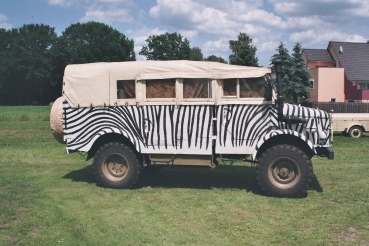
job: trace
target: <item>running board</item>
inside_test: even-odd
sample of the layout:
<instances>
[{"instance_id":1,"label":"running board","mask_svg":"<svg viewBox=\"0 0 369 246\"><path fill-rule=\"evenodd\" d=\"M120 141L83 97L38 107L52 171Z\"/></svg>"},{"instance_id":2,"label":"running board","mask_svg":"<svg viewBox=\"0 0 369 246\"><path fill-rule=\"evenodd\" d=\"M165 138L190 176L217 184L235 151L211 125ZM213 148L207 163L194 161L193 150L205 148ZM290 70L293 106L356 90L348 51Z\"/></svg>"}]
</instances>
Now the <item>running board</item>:
<instances>
[{"instance_id":1,"label":"running board","mask_svg":"<svg viewBox=\"0 0 369 246\"><path fill-rule=\"evenodd\" d=\"M175 155L156 154L153 154L149 155L150 164L152 165L169 166L203 166L210 167L214 168L215 166L212 162L212 156L210 155L181 155L183 154Z\"/></svg>"}]
</instances>

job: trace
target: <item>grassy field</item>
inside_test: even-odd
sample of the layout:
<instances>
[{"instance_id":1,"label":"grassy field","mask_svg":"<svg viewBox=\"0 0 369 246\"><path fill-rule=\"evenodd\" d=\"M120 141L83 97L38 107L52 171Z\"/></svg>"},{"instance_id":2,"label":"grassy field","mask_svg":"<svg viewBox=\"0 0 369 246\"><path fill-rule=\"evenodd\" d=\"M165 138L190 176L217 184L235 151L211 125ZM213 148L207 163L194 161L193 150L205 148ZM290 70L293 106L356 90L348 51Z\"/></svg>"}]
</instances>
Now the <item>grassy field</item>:
<instances>
[{"instance_id":1,"label":"grassy field","mask_svg":"<svg viewBox=\"0 0 369 246\"><path fill-rule=\"evenodd\" d=\"M0 107L0 245L267 245L369 245L369 134L360 139L354 139L337 134L334 139L335 160L331 161L317 157L313 158L314 172L315 176L313 184L306 197L295 199L284 199L264 196L255 181L254 171L247 163L231 166L219 166L215 169L175 168L165 168L157 174L142 176L137 188L132 190L115 190L102 188L96 185L90 161L86 162L84 157L77 154L65 155L63 145L56 142L51 135L47 119L50 107L37 107Z\"/></svg>"}]
</instances>

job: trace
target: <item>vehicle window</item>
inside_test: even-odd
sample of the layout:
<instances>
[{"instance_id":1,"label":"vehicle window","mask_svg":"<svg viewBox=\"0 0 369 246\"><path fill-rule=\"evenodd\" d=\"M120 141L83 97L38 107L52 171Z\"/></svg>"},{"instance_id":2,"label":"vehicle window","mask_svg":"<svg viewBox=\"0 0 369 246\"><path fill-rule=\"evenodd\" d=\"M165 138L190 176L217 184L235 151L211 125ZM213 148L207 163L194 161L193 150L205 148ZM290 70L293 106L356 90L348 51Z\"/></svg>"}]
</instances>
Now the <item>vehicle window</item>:
<instances>
[{"instance_id":1,"label":"vehicle window","mask_svg":"<svg viewBox=\"0 0 369 246\"><path fill-rule=\"evenodd\" d=\"M237 79L224 79L223 82L223 96L237 96Z\"/></svg>"},{"instance_id":2,"label":"vehicle window","mask_svg":"<svg viewBox=\"0 0 369 246\"><path fill-rule=\"evenodd\" d=\"M265 81L261 78L248 78L246 79L240 79L240 98L263 98L265 93L265 89L264 87Z\"/></svg>"},{"instance_id":3,"label":"vehicle window","mask_svg":"<svg viewBox=\"0 0 369 246\"><path fill-rule=\"evenodd\" d=\"M135 98L135 81L133 80L117 80L117 99L126 99Z\"/></svg>"},{"instance_id":4,"label":"vehicle window","mask_svg":"<svg viewBox=\"0 0 369 246\"><path fill-rule=\"evenodd\" d=\"M176 91L175 90L175 79L159 79L157 80L146 80L146 98L175 98Z\"/></svg>"},{"instance_id":5,"label":"vehicle window","mask_svg":"<svg viewBox=\"0 0 369 246\"><path fill-rule=\"evenodd\" d=\"M211 80L207 79L201 79L203 78L197 79L193 79L185 78L183 81L183 98L211 98Z\"/></svg>"}]
</instances>

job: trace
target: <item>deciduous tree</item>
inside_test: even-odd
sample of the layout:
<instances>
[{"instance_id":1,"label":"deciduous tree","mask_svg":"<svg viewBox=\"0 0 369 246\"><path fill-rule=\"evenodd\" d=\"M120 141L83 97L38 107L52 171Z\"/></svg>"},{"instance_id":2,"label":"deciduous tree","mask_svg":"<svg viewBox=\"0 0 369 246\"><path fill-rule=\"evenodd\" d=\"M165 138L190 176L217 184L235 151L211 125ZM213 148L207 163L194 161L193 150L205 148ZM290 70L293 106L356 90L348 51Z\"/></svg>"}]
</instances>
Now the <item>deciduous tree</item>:
<instances>
[{"instance_id":1,"label":"deciduous tree","mask_svg":"<svg viewBox=\"0 0 369 246\"><path fill-rule=\"evenodd\" d=\"M190 42L185 38L183 39L182 35L177 33L168 33L158 35L154 35L150 36L146 41L148 45L143 47L139 53L141 55L145 56L149 60L189 60L191 55Z\"/></svg>"},{"instance_id":2,"label":"deciduous tree","mask_svg":"<svg viewBox=\"0 0 369 246\"><path fill-rule=\"evenodd\" d=\"M132 39L128 39L125 35L105 24L97 22L89 22L85 23L77 23L67 27L60 37L56 41L55 45L52 47L51 52L53 58L54 74L53 84L55 84L54 97L60 96L60 92L62 87L62 80L65 66L69 64L76 64L98 62L134 61L136 59L134 49L134 42Z\"/></svg>"},{"instance_id":3,"label":"deciduous tree","mask_svg":"<svg viewBox=\"0 0 369 246\"><path fill-rule=\"evenodd\" d=\"M211 55L204 59L206 61L210 61L223 63L227 64L227 63L222 57L214 56L216 55Z\"/></svg>"},{"instance_id":4,"label":"deciduous tree","mask_svg":"<svg viewBox=\"0 0 369 246\"><path fill-rule=\"evenodd\" d=\"M35 101L42 103L47 103L50 99L49 90L51 86L52 72L52 65L50 54L50 49L54 43L57 36L53 28L47 25L41 24L28 24L21 27L6 31L1 31L1 36L5 37L6 41L1 46L2 58L0 76L3 81L3 86L1 90L1 100L3 104L30 104Z\"/></svg>"},{"instance_id":5,"label":"deciduous tree","mask_svg":"<svg viewBox=\"0 0 369 246\"><path fill-rule=\"evenodd\" d=\"M193 47L191 50L190 56L190 60L197 61L202 61L204 60L202 52L200 48L198 47Z\"/></svg>"}]
</instances>

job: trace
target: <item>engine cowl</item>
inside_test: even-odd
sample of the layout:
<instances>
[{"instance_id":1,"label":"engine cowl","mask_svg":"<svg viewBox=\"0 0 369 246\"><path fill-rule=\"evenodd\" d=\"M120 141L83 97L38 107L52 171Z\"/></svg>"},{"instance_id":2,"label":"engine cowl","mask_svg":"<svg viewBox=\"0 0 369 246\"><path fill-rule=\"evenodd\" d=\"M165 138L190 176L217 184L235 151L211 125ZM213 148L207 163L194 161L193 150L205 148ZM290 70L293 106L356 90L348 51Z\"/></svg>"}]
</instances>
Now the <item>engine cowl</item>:
<instances>
[{"instance_id":1,"label":"engine cowl","mask_svg":"<svg viewBox=\"0 0 369 246\"><path fill-rule=\"evenodd\" d=\"M51 131L55 139L60 143L64 144L66 143L64 140L63 135L64 137L63 128L63 101L66 99L62 96L57 99L53 104L50 114L50 125Z\"/></svg>"}]
</instances>

